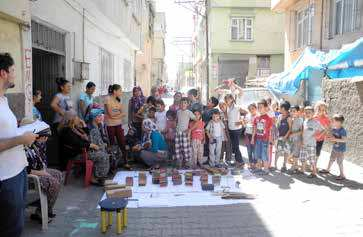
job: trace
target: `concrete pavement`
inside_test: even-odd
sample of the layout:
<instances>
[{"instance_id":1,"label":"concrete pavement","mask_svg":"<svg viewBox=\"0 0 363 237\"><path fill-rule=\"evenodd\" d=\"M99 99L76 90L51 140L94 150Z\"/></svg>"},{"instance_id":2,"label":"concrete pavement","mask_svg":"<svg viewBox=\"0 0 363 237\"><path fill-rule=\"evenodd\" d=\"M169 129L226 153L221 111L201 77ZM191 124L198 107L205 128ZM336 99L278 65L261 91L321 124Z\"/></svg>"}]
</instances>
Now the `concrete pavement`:
<instances>
[{"instance_id":1,"label":"concrete pavement","mask_svg":"<svg viewBox=\"0 0 363 237\"><path fill-rule=\"evenodd\" d=\"M305 176L282 174L278 171L256 179L242 180L241 184L245 192L258 195L257 199L245 204L224 206L161 208L142 208L129 210L129 225L126 232L122 236L244 236L261 237L265 236L288 237L340 236L357 237L363 236L363 168L345 161L347 180L342 182L336 181L333 175L320 176L316 179L309 179ZM101 188L93 187L84 190L80 179L72 180L71 185L63 188L56 206L57 218L49 225L49 229L45 232L41 232L40 225L30 221L27 222L24 237L52 236L57 237L77 237L116 236L114 228L105 235L99 232L99 212L96 208L97 203L103 192ZM328 158L325 152L319 161L320 167L325 167ZM337 173L335 165L332 173Z\"/></svg>"}]
</instances>

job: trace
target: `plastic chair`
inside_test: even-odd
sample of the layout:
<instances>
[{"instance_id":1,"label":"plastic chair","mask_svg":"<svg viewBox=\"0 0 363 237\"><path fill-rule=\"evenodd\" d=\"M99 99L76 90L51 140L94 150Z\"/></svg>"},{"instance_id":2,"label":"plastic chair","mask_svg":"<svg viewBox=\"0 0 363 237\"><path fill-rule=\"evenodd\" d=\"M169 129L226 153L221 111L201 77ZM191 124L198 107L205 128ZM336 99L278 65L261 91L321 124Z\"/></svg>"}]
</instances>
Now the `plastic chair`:
<instances>
[{"instance_id":1,"label":"plastic chair","mask_svg":"<svg viewBox=\"0 0 363 237\"><path fill-rule=\"evenodd\" d=\"M88 187L90 184L92 176L93 166L93 161L88 159L88 154L86 149L83 149L82 152L82 159L80 160L69 160L67 164L66 171L65 180L64 184L66 185L68 181L68 178L73 166L75 165L80 166L84 165L85 167L85 172L84 183L85 187Z\"/></svg>"},{"instance_id":2,"label":"plastic chair","mask_svg":"<svg viewBox=\"0 0 363 237\"><path fill-rule=\"evenodd\" d=\"M37 196L39 196L41 212L42 220L42 230L44 230L48 229L48 207L47 198L46 194L43 193L41 189L40 180L38 176L30 174L28 174L28 177L29 183L32 182L36 185L33 186L36 188L32 189L29 189L27 195L27 197L29 200L31 195L37 194Z\"/></svg>"}]
</instances>

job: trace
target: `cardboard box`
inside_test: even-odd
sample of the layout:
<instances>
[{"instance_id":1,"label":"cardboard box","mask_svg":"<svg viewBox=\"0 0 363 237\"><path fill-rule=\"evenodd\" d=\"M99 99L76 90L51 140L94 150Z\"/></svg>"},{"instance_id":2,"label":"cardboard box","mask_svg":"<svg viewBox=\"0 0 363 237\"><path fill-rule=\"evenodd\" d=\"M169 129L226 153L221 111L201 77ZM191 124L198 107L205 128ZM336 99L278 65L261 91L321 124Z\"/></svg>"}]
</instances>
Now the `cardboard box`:
<instances>
[{"instance_id":1,"label":"cardboard box","mask_svg":"<svg viewBox=\"0 0 363 237\"><path fill-rule=\"evenodd\" d=\"M110 190L106 191L107 198L128 198L132 197L132 189L128 187L126 187L126 188Z\"/></svg>"}]
</instances>

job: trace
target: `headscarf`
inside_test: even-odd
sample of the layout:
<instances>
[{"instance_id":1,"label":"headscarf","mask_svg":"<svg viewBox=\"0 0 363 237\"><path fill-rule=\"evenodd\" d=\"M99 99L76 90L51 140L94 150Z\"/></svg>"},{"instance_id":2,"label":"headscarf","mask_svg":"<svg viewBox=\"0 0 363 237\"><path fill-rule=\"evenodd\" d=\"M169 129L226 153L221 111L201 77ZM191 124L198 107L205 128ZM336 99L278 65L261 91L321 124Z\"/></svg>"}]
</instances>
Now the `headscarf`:
<instances>
[{"instance_id":1,"label":"headscarf","mask_svg":"<svg viewBox=\"0 0 363 237\"><path fill-rule=\"evenodd\" d=\"M97 117L97 116L102 115L104 114L104 110L99 108L95 108L97 109L93 109L90 111L90 115L89 117L90 121L91 121Z\"/></svg>"},{"instance_id":2,"label":"headscarf","mask_svg":"<svg viewBox=\"0 0 363 237\"><path fill-rule=\"evenodd\" d=\"M136 85L133 89L133 95L131 99L131 106L133 111L135 112L139 111L141 107L145 104L146 99L144 95L143 94L141 87L137 86ZM141 95L140 96L136 96L136 92L139 90L141 93Z\"/></svg>"}]
</instances>

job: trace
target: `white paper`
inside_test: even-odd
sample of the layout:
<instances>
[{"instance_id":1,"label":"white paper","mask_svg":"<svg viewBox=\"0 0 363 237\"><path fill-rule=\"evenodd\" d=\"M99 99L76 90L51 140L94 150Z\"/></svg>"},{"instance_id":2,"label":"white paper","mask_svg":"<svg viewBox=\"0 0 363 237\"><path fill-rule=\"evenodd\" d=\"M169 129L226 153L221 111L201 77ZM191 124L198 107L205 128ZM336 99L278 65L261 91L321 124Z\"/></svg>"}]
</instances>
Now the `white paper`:
<instances>
[{"instance_id":1,"label":"white paper","mask_svg":"<svg viewBox=\"0 0 363 237\"><path fill-rule=\"evenodd\" d=\"M160 185L152 184L152 175L146 171L147 181L147 186L138 186L138 171L120 171L115 176L113 180L119 184L125 184L125 180L128 176L133 177L132 197L128 204L128 208L149 207L166 207L189 206L221 205L224 205L250 202L252 200L229 200L221 199L221 196L214 195L212 191L203 191L201 187L200 176L193 176L193 186L186 186L184 183L184 175L182 175L183 184L179 185L173 185L171 177L168 177L168 187L160 187ZM238 188L235 186L236 181L240 181L243 179L247 179L256 178L246 169L241 175L235 176L230 175L222 176L220 186L215 186L214 192L222 191L228 187L227 190L234 192L242 192L242 187ZM210 174L208 178L210 184L212 182L212 177ZM106 199L106 194L104 194L101 199L102 200ZM186 171L179 171L182 174Z\"/></svg>"},{"instance_id":2,"label":"white paper","mask_svg":"<svg viewBox=\"0 0 363 237\"><path fill-rule=\"evenodd\" d=\"M22 126L19 127L17 131L18 135L22 135L27 132L38 133L42 131L50 128L50 126L46 123L42 121L37 120L33 123Z\"/></svg>"}]
</instances>

